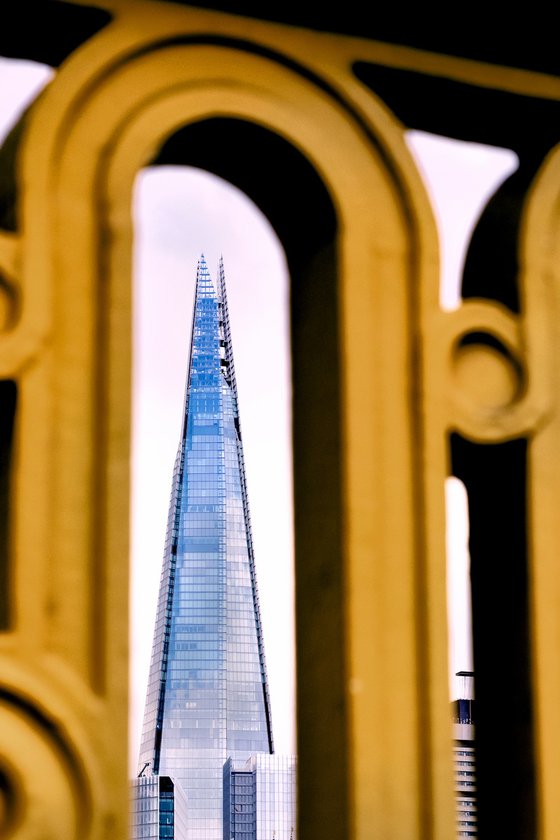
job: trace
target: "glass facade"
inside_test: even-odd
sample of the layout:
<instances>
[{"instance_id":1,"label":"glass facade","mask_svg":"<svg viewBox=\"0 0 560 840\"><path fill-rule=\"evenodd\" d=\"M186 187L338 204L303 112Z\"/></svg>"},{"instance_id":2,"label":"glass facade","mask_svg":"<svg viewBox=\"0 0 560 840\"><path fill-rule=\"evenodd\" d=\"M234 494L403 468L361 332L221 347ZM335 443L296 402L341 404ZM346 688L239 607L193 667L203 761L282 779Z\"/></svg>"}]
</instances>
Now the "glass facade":
<instances>
[{"instance_id":1,"label":"glass facade","mask_svg":"<svg viewBox=\"0 0 560 840\"><path fill-rule=\"evenodd\" d=\"M224 766L224 827L223 840L296 840L296 760L294 756L256 754L241 766L229 759Z\"/></svg>"},{"instance_id":2,"label":"glass facade","mask_svg":"<svg viewBox=\"0 0 560 840\"><path fill-rule=\"evenodd\" d=\"M181 786L166 776L151 776L136 778L132 784L132 794L131 803L132 807L130 840L187 840L187 807L186 798Z\"/></svg>"},{"instance_id":3,"label":"glass facade","mask_svg":"<svg viewBox=\"0 0 560 840\"><path fill-rule=\"evenodd\" d=\"M182 434L175 465L139 763L148 773L169 775L181 783L188 801L189 840L223 840L223 767L227 757L243 762L256 752L271 753L273 749L269 701L254 562L224 270L220 260L218 289L213 285L203 256L198 263L192 335Z\"/></svg>"},{"instance_id":4,"label":"glass facade","mask_svg":"<svg viewBox=\"0 0 560 840\"><path fill-rule=\"evenodd\" d=\"M478 837L477 822L477 798L475 736L475 721L474 676L473 672L462 671L455 675L460 678L459 687L459 698L454 701L452 705L454 720L454 764L457 829L457 838L465 837L474 838Z\"/></svg>"}]
</instances>

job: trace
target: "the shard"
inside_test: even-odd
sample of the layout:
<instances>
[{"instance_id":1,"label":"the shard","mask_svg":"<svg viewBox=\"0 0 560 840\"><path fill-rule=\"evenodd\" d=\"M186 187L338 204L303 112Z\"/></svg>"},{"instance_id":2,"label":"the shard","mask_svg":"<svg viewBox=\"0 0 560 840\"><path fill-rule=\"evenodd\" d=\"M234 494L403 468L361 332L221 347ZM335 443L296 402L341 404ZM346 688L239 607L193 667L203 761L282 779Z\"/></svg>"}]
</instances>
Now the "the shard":
<instances>
[{"instance_id":1,"label":"the shard","mask_svg":"<svg viewBox=\"0 0 560 840\"><path fill-rule=\"evenodd\" d=\"M186 795L189 840L223 840L223 767L229 757L237 765L256 753L273 753L270 708L255 571L235 373L223 265L221 260L215 287L203 256L198 263L189 367L187 377L182 433L175 465L138 770L144 775L168 776L181 785Z\"/></svg>"}]
</instances>

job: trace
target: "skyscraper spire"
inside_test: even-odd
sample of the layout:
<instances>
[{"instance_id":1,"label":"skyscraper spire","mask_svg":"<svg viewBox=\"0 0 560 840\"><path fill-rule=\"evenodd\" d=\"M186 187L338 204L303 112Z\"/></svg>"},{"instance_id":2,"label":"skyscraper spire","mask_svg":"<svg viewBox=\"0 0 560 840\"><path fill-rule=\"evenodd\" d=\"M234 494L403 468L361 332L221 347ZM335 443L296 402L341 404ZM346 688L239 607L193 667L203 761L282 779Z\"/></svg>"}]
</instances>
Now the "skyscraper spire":
<instances>
[{"instance_id":1,"label":"skyscraper spire","mask_svg":"<svg viewBox=\"0 0 560 840\"><path fill-rule=\"evenodd\" d=\"M212 282L203 254L198 262L190 356L181 439L175 464L140 755L139 769L149 762L148 772L172 777L183 786L188 802L189 840L222 840L222 772L227 758L243 762L255 753L273 753L270 708L255 569L223 260L219 264L217 289Z\"/></svg>"}]
</instances>

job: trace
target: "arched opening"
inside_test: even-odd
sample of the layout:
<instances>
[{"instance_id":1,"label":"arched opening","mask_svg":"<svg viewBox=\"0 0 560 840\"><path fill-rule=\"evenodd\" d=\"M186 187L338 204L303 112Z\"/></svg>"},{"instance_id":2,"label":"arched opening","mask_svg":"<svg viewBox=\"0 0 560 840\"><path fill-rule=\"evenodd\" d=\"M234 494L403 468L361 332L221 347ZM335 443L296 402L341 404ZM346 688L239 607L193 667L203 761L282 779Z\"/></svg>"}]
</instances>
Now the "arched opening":
<instances>
[{"instance_id":1,"label":"arched opening","mask_svg":"<svg viewBox=\"0 0 560 840\"><path fill-rule=\"evenodd\" d=\"M291 282L290 301L292 353L301 361L292 372L294 493L295 497L296 604L297 632L307 641L298 658L298 748L300 800L328 830L331 836L343 836L347 820L346 809L341 807L341 795L348 781L344 766L345 746L343 664L344 643L342 601L340 441L336 267L336 220L333 205L321 180L306 158L284 139L256 125L236 119L215 118L184 127L168 138L141 177L145 179L190 173L191 179L207 177L210 171L223 180L221 189L242 190L266 216L283 245ZM327 766L331 780L333 762L341 769L327 807L313 795L321 780ZM274 357L277 349L269 346L271 334L252 353ZM193 219L199 211L200 195L191 189L189 197ZM227 281L234 342L237 347L232 295ZM192 287L194 267L187 266L183 282ZM212 255L202 241L199 249L205 251L213 275ZM278 314L264 311L259 316L265 323ZM228 257L219 241L210 244L223 250L228 274ZM273 696L273 718L290 712L275 709ZM307 740L314 743L314 750L306 752ZM317 755L317 743L323 743L323 754ZM188 326L184 325L184 341L188 340ZM243 424L243 394L239 398ZM276 446L269 433L268 447ZM186 343L180 358L185 363ZM241 315L244 303L236 304ZM258 310L252 310L254 319L259 317ZM168 242L174 234L167 229ZM311 696L309 685L316 686Z\"/></svg>"},{"instance_id":2,"label":"arched opening","mask_svg":"<svg viewBox=\"0 0 560 840\"><path fill-rule=\"evenodd\" d=\"M137 775L139 725L144 703L161 563L163 555L171 480L180 431L191 328L197 262L203 250L213 281L217 281L220 255L224 258L251 521L272 710L275 750L282 753L295 754L293 570L293 508L291 482L291 395L288 306L288 278L283 250L266 218L241 191L210 173L189 167L147 167L137 177L134 202L135 219L133 397L131 549L131 773Z\"/></svg>"},{"instance_id":3,"label":"arched opening","mask_svg":"<svg viewBox=\"0 0 560 840\"><path fill-rule=\"evenodd\" d=\"M473 655L476 690L476 726L478 829L481 837L493 832L499 802L507 798L513 803L501 825L512 836L533 836L537 830L537 726L531 617L530 522L527 501L531 441L528 435L493 443L450 430L448 449L449 472L464 483L469 498ZM444 289L439 302L450 311L463 299L484 299L494 301L512 313L527 316L527 291L522 285L523 269L522 250L524 217L538 170L556 143L557 102L544 97L471 84L462 81L360 62L354 65L354 73L386 102L418 140L418 132L429 132L439 136L439 144L456 139L464 149L483 143L497 160L502 156L503 172L485 196L484 206L478 209L454 283L455 291L448 298ZM464 212L463 188L458 167L454 196ZM489 345L492 337L482 333L469 335L467 340ZM527 387L528 376L516 359L520 387ZM454 215L436 201L436 213L446 209L451 223ZM492 382L493 398L498 390Z\"/></svg>"},{"instance_id":4,"label":"arched opening","mask_svg":"<svg viewBox=\"0 0 560 840\"><path fill-rule=\"evenodd\" d=\"M350 786L346 670L347 639L343 613L344 585L342 563L344 528L342 512L343 479L341 464L341 349L338 277L337 222L332 200L316 170L298 150L278 135L255 124L232 119L216 118L184 128L164 144L153 165L187 162L224 176L246 192L262 209L276 229L284 247L292 282L291 299L293 369L295 507L296 517L297 598L298 634L302 641L298 663L299 744L301 821L311 823L317 832L343 838L349 830L347 791ZM96 475L96 498L101 500L91 519L96 523L115 511L104 465L110 462L107 418L100 412L87 415L95 430L94 452L100 452L101 475ZM120 292L126 298L122 285L103 283L96 285L98 265L92 262L91 287L101 316L94 310L91 347L102 346L110 329L104 319ZM126 360L115 376L109 352L93 365L93 390L98 406L110 404L119 388L106 385L111 375L123 393L127 386ZM105 620L102 588L92 587L99 606L90 611L96 620L90 648L96 656L94 686L99 692L107 687L101 679L106 663L100 619ZM111 217L100 238L114 246L110 254L119 277L128 283L128 273L123 271L118 249L129 237ZM91 577L100 580L98 559L103 555L105 534L94 532ZM389 245L389 263L401 245L400 229ZM89 197L81 179L77 186L78 202ZM385 218L376 221L376 237L382 241ZM364 286L376 272L361 271L360 280ZM348 237L345 260L357 238ZM73 290L77 271L69 270L70 286ZM75 393L68 396L67 406L79 403ZM108 203L120 206L116 189ZM342 125L352 139L353 128L346 123ZM387 228L394 224L392 203ZM371 149L360 149L368 163ZM105 563L104 572L112 573L111 563ZM75 335L64 337L70 347ZM99 219L92 213L93 230ZM349 182L356 182L351 166ZM398 295L407 298L404 285ZM379 196L376 188L365 194ZM119 167L111 161L114 176ZM356 195L350 187L344 195ZM120 196L126 194L119 182Z\"/></svg>"}]
</instances>

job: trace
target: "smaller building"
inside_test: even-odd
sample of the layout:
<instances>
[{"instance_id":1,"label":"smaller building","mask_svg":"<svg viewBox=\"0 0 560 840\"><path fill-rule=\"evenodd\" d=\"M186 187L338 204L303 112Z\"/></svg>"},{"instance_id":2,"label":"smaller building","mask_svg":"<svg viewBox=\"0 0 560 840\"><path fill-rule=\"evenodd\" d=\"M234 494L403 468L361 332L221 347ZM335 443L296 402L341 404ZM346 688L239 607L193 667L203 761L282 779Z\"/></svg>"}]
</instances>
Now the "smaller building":
<instances>
[{"instance_id":1,"label":"smaller building","mask_svg":"<svg viewBox=\"0 0 560 840\"><path fill-rule=\"evenodd\" d=\"M224 814L223 819L224 831L223 840L296 840L296 757L264 753L251 756L246 762L237 764L229 757L224 766Z\"/></svg>"},{"instance_id":2,"label":"smaller building","mask_svg":"<svg viewBox=\"0 0 560 840\"><path fill-rule=\"evenodd\" d=\"M140 777L132 781L131 800L131 827L130 836L131 840L187 840L187 802L185 794L180 784L176 784L170 776L152 776Z\"/></svg>"},{"instance_id":3,"label":"smaller building","mask_svg":"<svg viewBox=\"0 0 560 840\"><path fill-rule=\"evenodd\" d=\"M456 675L459 679L458 698L453 702L454 754L455 786L457 829L457 838L477 838L476 771L475 751L474 676L472 672L460 671Z\"/></svg>"}]
</instances>

